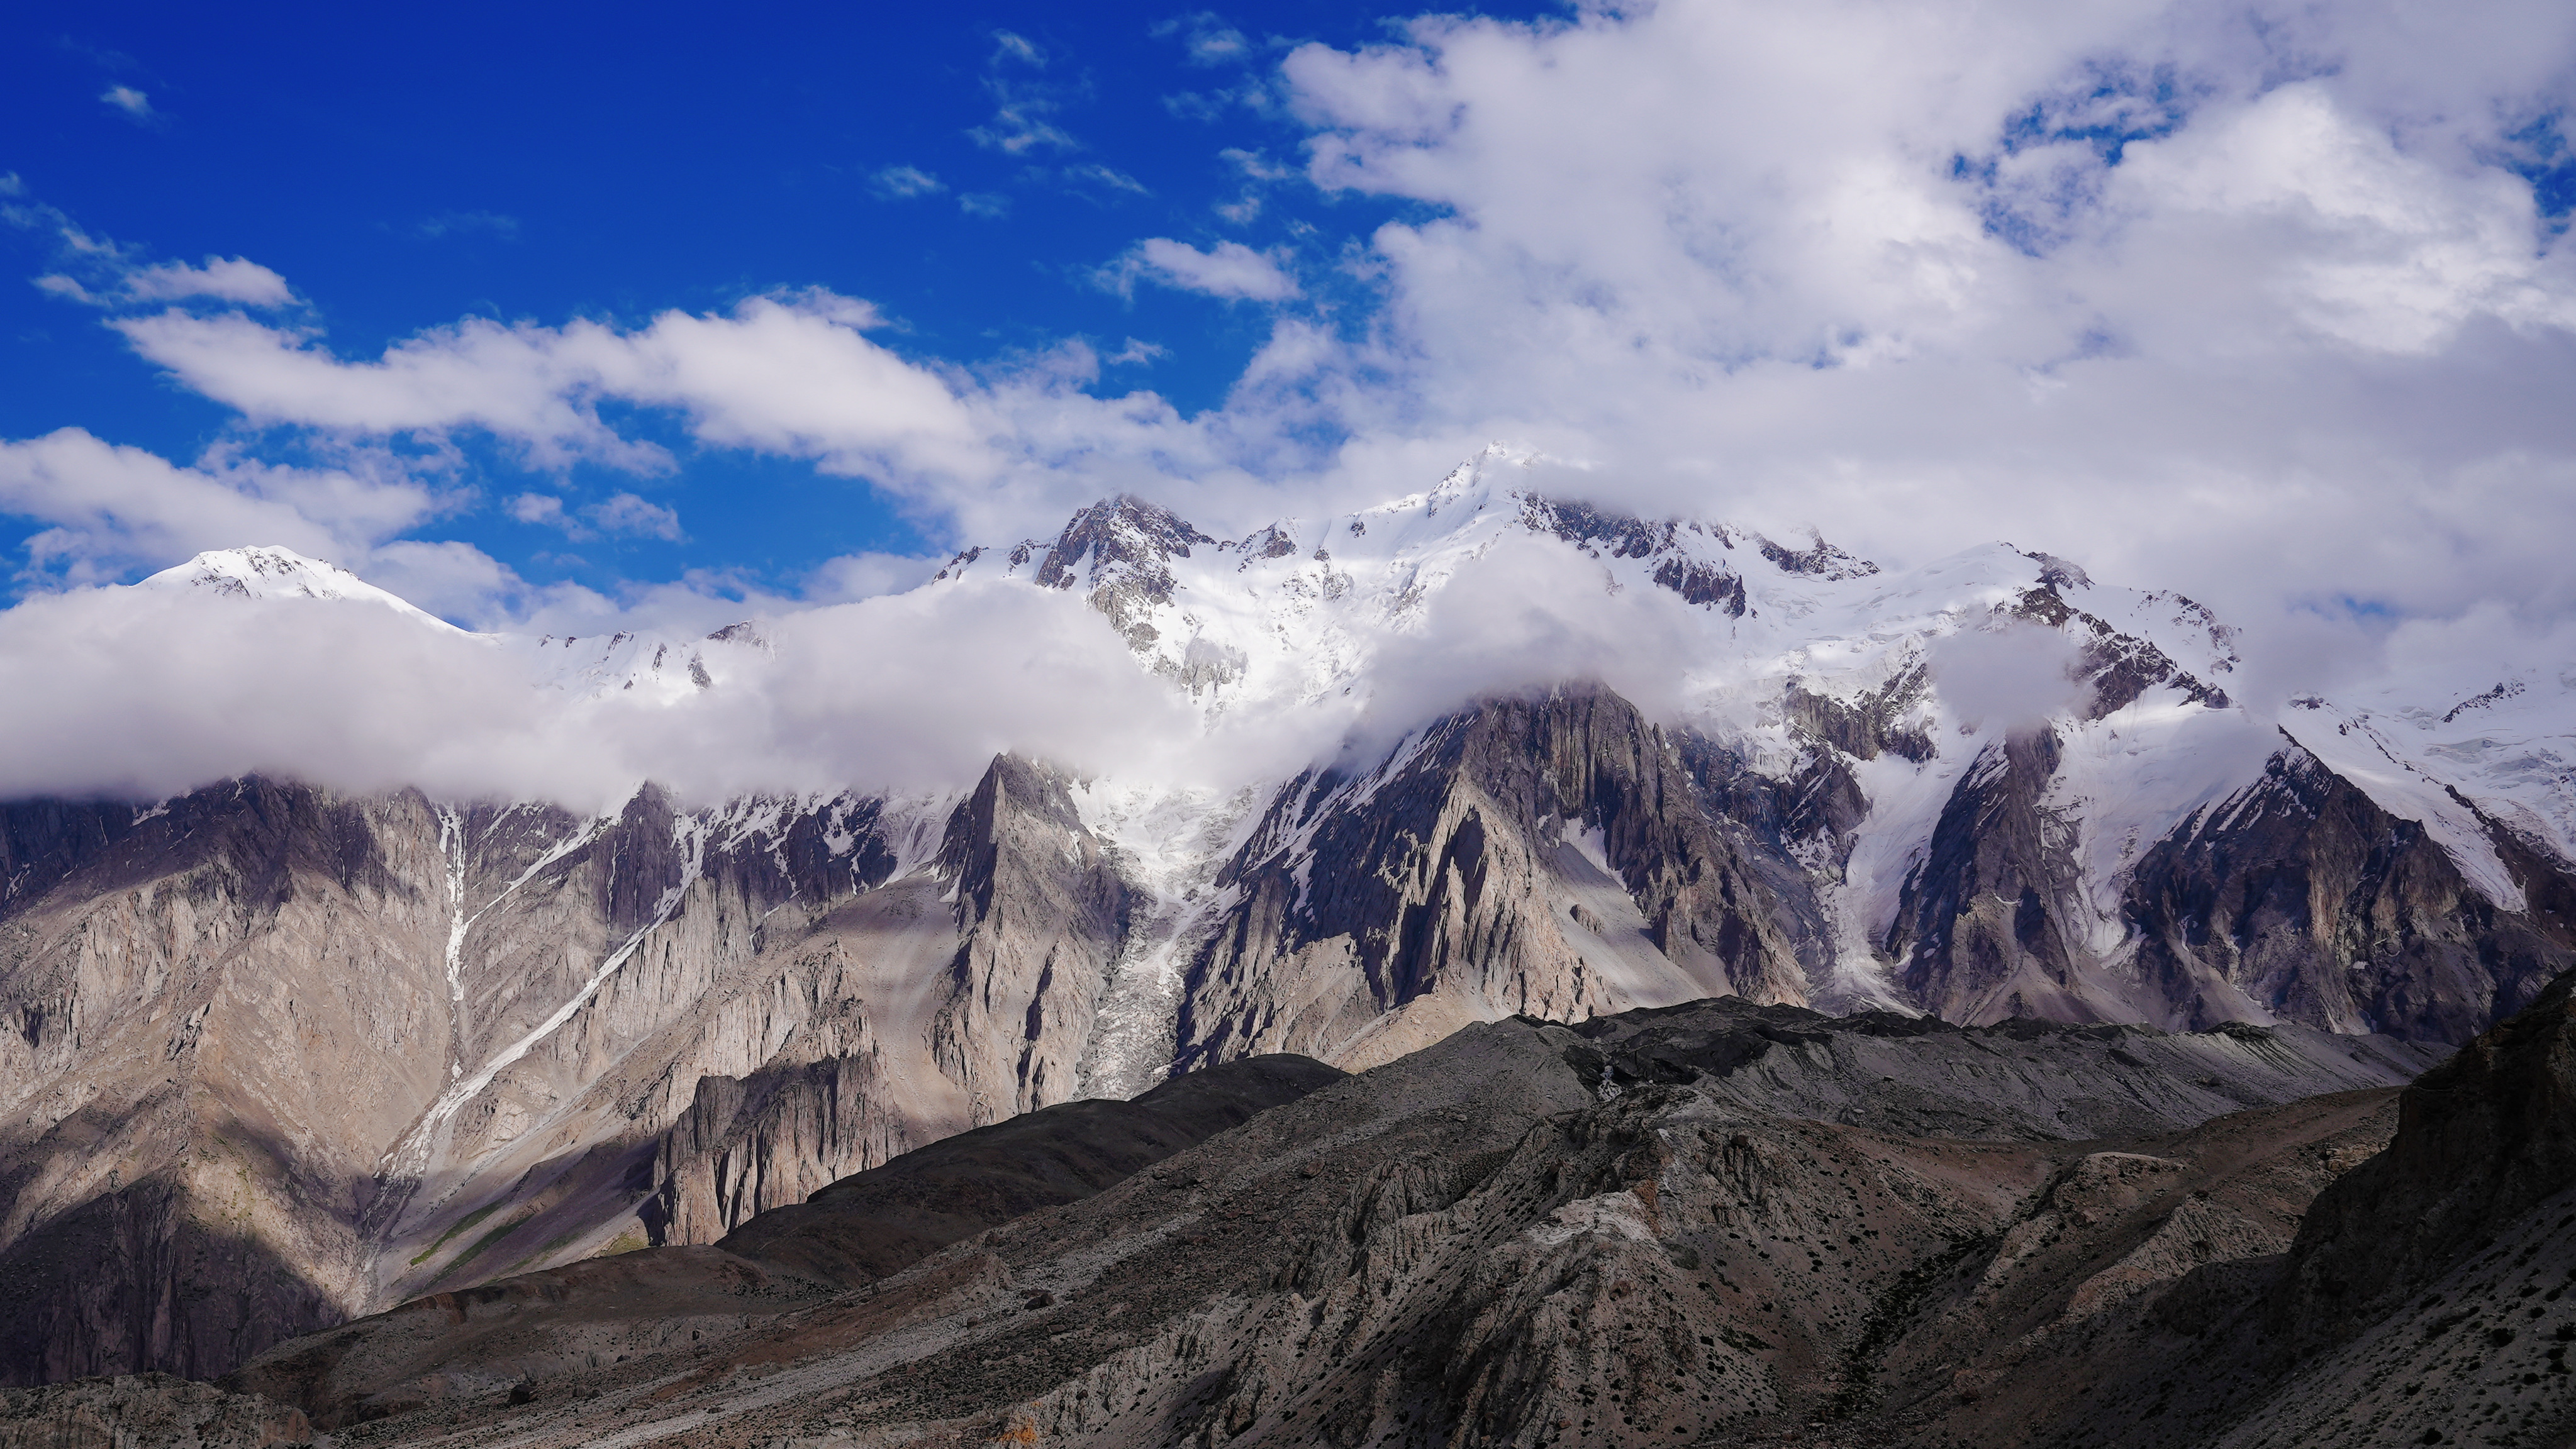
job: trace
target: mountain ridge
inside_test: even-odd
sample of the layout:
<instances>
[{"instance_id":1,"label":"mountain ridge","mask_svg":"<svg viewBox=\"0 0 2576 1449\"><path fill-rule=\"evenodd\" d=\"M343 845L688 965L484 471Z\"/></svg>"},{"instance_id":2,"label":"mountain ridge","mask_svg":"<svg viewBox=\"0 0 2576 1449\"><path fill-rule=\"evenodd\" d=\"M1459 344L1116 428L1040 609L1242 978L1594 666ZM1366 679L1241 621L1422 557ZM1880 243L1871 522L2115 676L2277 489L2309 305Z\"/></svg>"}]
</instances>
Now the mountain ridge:
<instances>
[{"instance_id":1,"label":"mountain ridge","mask_svg":"<svg viewBox=\"0 0 2576 1449\"><path fill-rule=\"evenodd\" d=\"M599 811L247 776L146 803L28 799L0 805L0 1020L0 1273L70 1315L48 1350L11 1350L0 1377L229 1365L283 1332L633 1243L704 1244L829 1182L954 1133L1084 1096L1131 1097L1176 1071L1284 1049L1363 1069L1522 1013L1572 1022L1727 992L1772 1005L2209 1029L2233 1021L2458 1043L2527 1003L2576 960L2562 780L2543 767L2572 694L2535 681L2417 705L2315 702L2266 721L2235 697L2235 636L2191 600L2098 583L2066 561L1997 544L1906 572L1717 525L1645 521L1517 488L1519 459L1490 453L1407 499L1222 541L1132 498L1086 507L1052 542L967 552L900 602L908 620L998 593L1109 637L1139 677L1187 708L1172 750L1228 748L1283 720L1326 744L1300 767L1255 749L1232 777L997 754L973 778L682 799L645 780ZM526 689L584 721L739 707L817 667L804 627L775 619L689 641L501 641L423 629L447 648L526 653ZM1609 663L1665 660L1671 686L1645 702L1511 634L1446 633L1534 608L1603 626ZM197 1263L174 1278L83 1280L60 1236L101 1214ZM146 1329L191 1282L294 1284L285 1301L215 1308L189 1350ZM242 623L376 601L301 595L283 585ZM1481 664L1441 673L1437 645L1484 639ZM181 572L174 584L219 611L242 597Z\"/></svg>"}]
</instances>

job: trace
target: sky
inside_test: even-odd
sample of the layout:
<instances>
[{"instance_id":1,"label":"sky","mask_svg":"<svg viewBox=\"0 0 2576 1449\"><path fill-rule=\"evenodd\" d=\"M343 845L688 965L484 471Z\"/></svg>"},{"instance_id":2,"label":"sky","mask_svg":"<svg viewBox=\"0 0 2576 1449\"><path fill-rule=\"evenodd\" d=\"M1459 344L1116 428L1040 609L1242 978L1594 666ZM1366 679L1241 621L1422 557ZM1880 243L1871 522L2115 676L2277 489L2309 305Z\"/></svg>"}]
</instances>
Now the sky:
<instances>
[{"instance_id":1,"label":"sky","mask_svg":"<svg viewBox=\"0 0 2576 1449\"><path fill-rule=\"evenodd\" d=\"M788 613L908 588L957 547L1051 536L1077 506L1123 490L1167 504L1221 537L1416 491L1491 441L1543 452L1599 504L1823 537L1896 568L2000 537L2078 561L2099 580L2191 593L2245 630L2255 670L2279 690L2451 647L2562 651L2576 620L2575 8L2556 0L2468 3L1679 1L1424 12L1330 4L1197 10L1016 5L584 9L453 6L399 15L320 7L16 6L0 31L0 549L14 609L168 567L200 549L271 542L334 561L466 627L558 630Z\"/></svg>"},{"instance_id":2,"label":"sky","mask_svg":"<svg viewBox=\"0 0 2576 1449\"><path fill-rule=\"evenodd\" d=\"M24 444L69 427L184 468L212 457L219 485L260 495L251 467L317 467L362 481L341 512L299 503L325 553L482 623L543 604L542 592L490 590L490 579L576 584L615 599L683 578L795 595L878 586L908 572L825 567L846 556L942 554L968 540L960 523L1052 531L1074 489L997 507L950 495L988 479L919 475L913 460L817 449L787 417L701 434L681 403L598 390L576 404L635 450L513 429L511 420L379 401L315 414L316 398L245 394L239 353L174 368L190 341L169 331L234 316L351 363L476 327L634 330L781 301L808 318L870 317L848 333L943 384L1017 376L1110 399L1140 392L1181 417L1219 408L1284 311L1306 322L1366 310L1371 284L1333 269L1339 249L1422 203L1311 186L1278 65L1297 44L1365 45L1396 36L1388 17L1353 5L1304 4L1228 14L1027 5L742 7L712 26L697 7L637 7L606 28L587 7L463 6L405 16L322 6L270 8L261 26L186 6L12 6L0 32L0 174L13 177L0 304L0 437ZM137 575L204 547L264 541L171 518L104 526L70 494L93 490L9 479L0 491L19 592ZM400 568L398 543L467 543L485 559L451 581ZM226 262L233 290L168 268Z\"/></svg>"}]
</instances>

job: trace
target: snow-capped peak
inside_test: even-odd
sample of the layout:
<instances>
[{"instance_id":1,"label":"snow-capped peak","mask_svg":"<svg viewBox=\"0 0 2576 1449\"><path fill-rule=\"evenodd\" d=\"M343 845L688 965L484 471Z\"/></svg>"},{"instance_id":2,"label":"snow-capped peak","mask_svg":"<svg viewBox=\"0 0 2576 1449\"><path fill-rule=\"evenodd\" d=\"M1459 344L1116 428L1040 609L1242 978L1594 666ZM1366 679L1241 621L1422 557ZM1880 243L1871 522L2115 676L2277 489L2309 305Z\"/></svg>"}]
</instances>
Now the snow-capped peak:
<instances>
[{"instance_id":1,"label":"snow-capped peak","mask_svg":"<svg viewBox=\"0 0 2576 1449\"><path fill-rule=\"evenodd\" d=\"M185 563L147 577L135 587L171 592L200 591L218 596L250 599L297 598L373 603L450 633L465 632L387 591L365 582L350 570L276 546L251 546L203 551Z\"/></svg>"}]
</instances>

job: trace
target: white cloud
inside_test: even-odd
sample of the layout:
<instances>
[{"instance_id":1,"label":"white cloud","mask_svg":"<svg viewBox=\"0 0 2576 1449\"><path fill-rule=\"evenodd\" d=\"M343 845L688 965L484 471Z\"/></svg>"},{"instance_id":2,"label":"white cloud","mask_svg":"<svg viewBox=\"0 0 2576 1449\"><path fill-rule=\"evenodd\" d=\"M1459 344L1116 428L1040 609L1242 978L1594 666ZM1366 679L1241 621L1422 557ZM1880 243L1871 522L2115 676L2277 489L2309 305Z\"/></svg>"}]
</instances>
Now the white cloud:
<instances>
[{"instance_id":1,"label":"white cloud","mask_svg":"<svg viewBox=\"0 0 2576 1449\"><path fill-rule=\"evenodd\" d=\"M567 510L563 498L535 493L523 493L508 499L504 506L507 513L519 522L571 531L578 527Z\"/></svg>"},{"instance_id":2,"label":"white cloud","mask_svg":"<svg viewBox=\"0 0 2576 1449\"><path fill-rule=\"evenodd\" d=\"M1123 292L1139 274L1168 286L1231 300L1281 301L1300 295L1297 283L1279 265L1274 257L1237 242L1221 241L1209 252L1167 238L1151 238L1140 243L1120 264L1103 273L1104 280Z\"/></svg>"},{"instance_id":3,"label":"white cloud","mask_svg":"<svg viewBox=\"0 0 2576 1449\"><path fill-rule=\"evenodd\" d=\"M201 267L175 261L136 268L125 277L125 297L140 303L202 297L260 308L291 306L296 299L286 281L275 271L241 257L225 258L209 256Z\"/></svg>"},{"instance_id":4,"label":"white cloud","mask_svg":"<svg viewBox=\"0 0 2576 1449\"><path fill-rule=\"evenodd\" d=\"M1255 363L1352 431L1338 476L1372 472L1430 439L1512 436L1585 463L1604 501L1792 529L1802 523L1896 563L2002 536L2083 559L2100 576L2184 589L2261 628L2352 598L2404 612L2450 612L2505 585L2529 608L2576 608L2576 578L2528 540L2576 534L2576 423L2541 399L2576 382L2574 252L2534 214L2529 182L2497 165L2503 132L2576 100L2576 13L2540 3L2483 8L2459 36L2393 6L2017 5L1955 8L1717 3L1583 12L1569 25L1425 18L1399 43L1347 51L1300 48L1284 67L1317 185L1411 200L1437 213L1380 228L1352 268L1388 299L1360 340L1311 341Z\"/></svg>"},{"instance_id":5,"label":"white cloud","mask_svg":"<svg viewBox=\"0 0 2576 1449\"><path fill-rule=\"evenodd\" d=\"M848 602L903 591L924 582L938 569L943 559L878 552L869 552L835 557L812 570L801 591L806 599L826 603Z\"/></svg>"},{"instance_id":6,"label":"white cloud","mask_svg":"<svg viewBox=\"0 0 2576 1449\"><path fill-rule=\"evenodd\" d=\"M259 420L374 435L475 428L519 444L546 467L584 458L644 471L668 468L659 450L623 438L597 416L595 401L608 397L681 410L704 442L810 457L838 471L975 479L990 472L991 462L967 411L945 381L865 339L877 318L866 306L823 293L791 298L754 297L723 317L667 312L639 331L623 332L589 321L554 329L471 319L398 344L374 362L345 362L301 335L233 314L207 317L176 310L114 322L138 350L193 389Z\"/></svg>"},{"instance_id":7,"label":"white cloud","mask_svg":"<svg viewBox=\"0 0 2576 1449\"><path fill-rule=\"evenodd\" d=\"M774 652L708 651L716 687L675 706L618 692L587 703L530 687L530 656L467 636L436 633L384 609L301 600L209 602L182 594L104 588L36 598L0 614L0 669L44 687L0 691L0 798L75 791L151 799L256 769L359 791L412 784L452 798L552 798L589 809L611 804L647 776L703 801L744 790L966 784L1002 749L1066 759L1085 753L1137 764L1125 753L1187 734L1194 716L1166 687L1141 672L1099 616L1030 589L969 584L809 610L765 624Z\"/></svg>"},{"instance_id":8,"label":"white cloud","mask_svg":"<svg viewBox=\"0 0 2576 1449\"><path fill-rule=\"evenodd\" d=\"M1932 641L1928 662L1945 708L1967 726L2005 732L2034 726L2056 714L2080 707L2085 688L2075 675L2081 654L2074 640L2063 631L2026 623L2008 622L1995 627L1965 629Z\"/></svg>"},{"instance_id":9,"label":"white cloud","mask_svg":"<svg viewBox=\"0 0 2576 1449\"><path fill-rule=\"evenodd\" d=\"M683 537L675 509L653 503L630 492L621 492L599 502L572 510L561 497L530 492L517 495L506 501L504 511L519 522L558 530L577 542L607 534L647 535L677 542Z\"/></svg>"},{"instance_id":10,"label":"white cloud","mask_svg":"<svg viewBox=\"0 0 2576 1449\"><path fill-rule=\"evenodd\" d=\"M392 468L375 477L347 471L279 468L217 456L198 468L178 467L145 450L111 445L75 427L38 438L0 444L0 511L53 525L28 540L30 567L39 578L79 583L116 577L139 566L161 566L209 548L271 543L333 560L362 554L373 544L421 523L435 511L437 500L430 488Z\"/></svg>"},{"instance_id":11,"label":"white cloud","mask_svg":"<svg viewBox=\"0 0 2576 1449\"><path fill-rule=\"evenodd\" d=\"M936 176L912 164L884 167L875 173L872 182L879 194L894 199L906 199L943 191L947 187Z\"/></svg>"},{"instance_id":12,"label":"white cloud","mask_svg":"<svg viewBox=\"0 0 2576 1449\"><path fill-rule=\"evenodd\" d=\"M102 269L119 280L111 290L93 290L71 276L59 272L38 276L33 283L42 291L78 304L105 307L204 298L263 309L293 306L296 300L284 278L268 268L239 257L229 259L209 256L202 267L180 262L139 265L118 258L119 265Z\"/></svg>"},{"instance_id":13,"label":"white cloud","mask_svg":"<svg viewBox=\"0 0 2576 1449\"><path fill-rule=\"evenodd\" d=\"M1240 31L1212 12L1196 12L1176 19L1164 21L1152 27L1150 33L1159 38L1181 35L1188 60L1193 64L1205 66L1245 63L1256 53L1253 43Z\"/></svg>"},{"instance_id":14,"label":"white cloud","mask_svg":"<svg viewBox=\"0 0 2576 1449\"><path fill-rule=\"evenodd\" d=\"M144 92L118 83L111 86L98 97L101 102L140 122L148 123L159 119L159 113L155 111Z\"/></svg>"},{"instance_id":15,"label":"white cloud","mask_svg":"<svg viewBox=\"0 0 2576 1449\"><path fill-rule=\"evenodd\" d=\"M1072 506L1122 487L1162 499L1217 532L1410 491L1495 436L1582 463L1577 485L1613 506L1734 519L1786 536L1802 525L1894 565L2001 537L2080 560L2101 578L2185 590L2255 631L2246 677L2279 678L2376 648L2350 616L2458 617L2495 600L2530 618L2576 618L2576 411L2576 252L2508 167L2523 129L2576 110L2576 10L2523 0L2440 14L2391 3L2013 2L1991 6L1708 3L1578 10L1564 22L1421 18L1380 46L1299 48L1243 98L1303 124L1306 183L1401 202L1400 219L1341 246L1299 238L1304 287L1281 252L1150 238L1099 276L1269 303L1322 293L1311 314L1280 317L1222 406L1185 418L1152 392L1102 397L1100 356L1070 343L970 373L880 346L866 305L822 294L756 298L725 314L664 313L637 327L456 322L364 358L340 358L310 331L176 308L116 322L142 354L249 419L339 441L487 430L547 468L585 460L648 473L670 460L612 425L619 404L674 410L699 443L797 457L882 484L934 530L989 544L1049 531ZM997 34L981 143L1015 156L1077 150L1035 45ZM115 300L138 265L49 212L10 200L8 216L64 236L54 291ZM532 596L472 561L430 558L465 592L523 609L616 610L634 601ZM136 556L144 536L102 512L62 528L100 530L102 559ZM1227 151L1247 187L1291 183L1275 160ZM312 533L394 553L381 532L307 520ZM1000 216L1007 198L968 191L961 210ZM281 507L273 493L216 479L245 503ZM600 528L560 498L552 527ZM871 564L816 593L870 589Z\"/></svg>"},{"instance_id":16,"label":"white cloud","mask_svg":"<svg viewBox=\"0 0 2576 1449\"><path fill-rule=\"evenodd\" d=\"M682 538L678 515L675 509L653 503L630 492L621 492L585 509L583 516L604 533L646 535L675 542Z\"/></svg>"}]
</instances>

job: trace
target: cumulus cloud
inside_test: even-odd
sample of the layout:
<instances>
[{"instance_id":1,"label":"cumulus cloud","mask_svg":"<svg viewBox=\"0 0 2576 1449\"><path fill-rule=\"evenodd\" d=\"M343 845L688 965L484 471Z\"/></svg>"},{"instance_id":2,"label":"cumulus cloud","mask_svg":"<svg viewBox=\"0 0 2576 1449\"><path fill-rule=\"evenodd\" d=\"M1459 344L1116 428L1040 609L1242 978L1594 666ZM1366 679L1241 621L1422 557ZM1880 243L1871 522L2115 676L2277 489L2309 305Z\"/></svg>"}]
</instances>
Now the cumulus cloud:
<instances>
[{"instance_id":1,"label":"cumulus cloud","mask_svg":"<svg viewBox=\"0 0 2576 1449\"><path fill-rule=\"evenodd\" d=\"M555 328L472 319L401 342L375 361L345 361L302 334L233 313L205 316L175 309L113 322L137 350L192 388L254 419L369 435L476 428L518 445L547 467L583 459L656 472L670 465L659 449L623 438L596 414L604 396L678 409L701 441L806 456L846 472L931 473L970 480L990 469L983 442L948 383L865 338L879 318L866 305L826 294L751 298L726 315L663 314L642 330L626 332L586 320Z\"/></svg>"},{"instance_id":2,"label":"cumulus cloud","mask_svg":"<svg viewBox=\"0 0 2576 1449\"><path fill-rule=\"evenodd\" d=\"M1354 434L1344 461L1434 436L1515 436L1592 466L1598 492L1640 510L1727 516L1783 532L1809 522L1875 558L1912 562L2002 535L2083 558L2098 576L2180 587L2257 629L2349 599L2404 613L2460 610L2509 575L2529 607L2571 606L2570 571L2529 544L2576 530L2576 498L2564 491L2576 430L2537 380L2576 381L2576 261L2504 154L2503 134L2564 110L2576 64L2576 17L2550 5L2498 5L2437 36L2394 7L2006 6L1971 12L1826 3L1589 9L1566 25L1427 18L1385 46L1298 49L1284 66L1317 186L1412 200L1435 214L1379 228L1364 261L1388 299L1375 334L1311 362L1299 395L1325 398Z\"/></svg>"},{"instance_id":3,"label":"cumulus cloud","mask_svg":"<svg viewBox=\"0 0 2576 1449\"><path fill-rule=\"evenodd\" d=\"M1167 238L1151 238L1143 242L1116 266L1103 273L1104 282L1124 292L1140 274L1169 287L1232 300L1282 301L1299 295L1298 284L1279 265L1274 257L1237 242L1221 241L1210 252Z\"/></svg>"},{"instance_id":4,"label":"cumulus cloud","mask_svg":"<svg viewBox=\"0 0 2576 1449\"><path fill-rule=\"evenodd\" d=\"M27 542L31 571L41 578L77 583L118 576L139 565L163 565L202 550L251 543L276 544L321 557L346 557L424 521L438 505L432 489L394 468L373 476L345 470L281 468L215 454L201 467L180 467L142 449L112 445L78 428L67 428L33 440L0 443L0 510L50 524Z\"/></svg>"}]
</instances>

